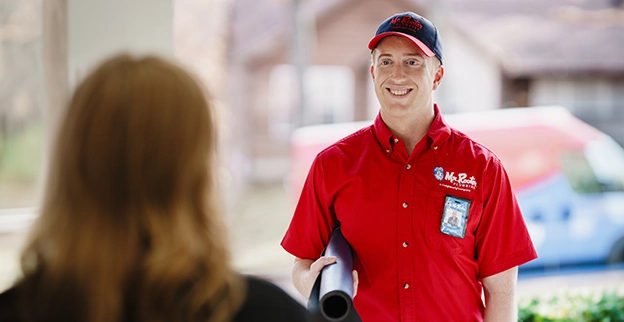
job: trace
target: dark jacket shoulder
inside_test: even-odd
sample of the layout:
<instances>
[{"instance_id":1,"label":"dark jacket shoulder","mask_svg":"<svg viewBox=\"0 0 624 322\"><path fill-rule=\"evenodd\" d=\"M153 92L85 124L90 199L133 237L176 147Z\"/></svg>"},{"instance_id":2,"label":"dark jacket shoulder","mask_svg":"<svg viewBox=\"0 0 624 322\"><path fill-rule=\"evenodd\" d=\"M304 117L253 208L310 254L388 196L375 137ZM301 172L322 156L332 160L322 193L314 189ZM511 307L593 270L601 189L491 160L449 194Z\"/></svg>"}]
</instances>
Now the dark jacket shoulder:
<instances>
[{"instance_id":1,"label":"dark jacket shoulder","mask_svg":"<svg viewBox=\"0 0 624 322\"><path fill-rule=\"evenodd\" d=\"M274 321L297 322L305 322L310 321L310 314L308 310L279 287L268 281L252 276L245 276L247 283L247 293L245 301L233 321L237 322L258 321L265 321L270 322Z\"/></svg>"},{"instance_id":2,"label":"dark jacket shoulder","mask_svg":"<svg viewBox=\"0 0 624 322\"><path fill-rule=\"evenodd\" d=\"M310 313L303 305L298 302L276 285L268 281L251 276L245 276L247 283L247 292L245 300L238 312L233 319L233 322L246 322L250 321L259 322L306 322L310 321ZM19 285L0 293L0 322L14 322L23 320L19 313L19 293L20 289Z\"/></svg>"},{"instance_id":3,"label":"dark jacket shoulder","mask_svg":"<svg viewBox=\"0 0 624 322\"><path fill-rule=\"evenodd\" d=\"M18 289L15 287L13 287L0 293L0 322L16 321L20 320L18 316L18 299L17 301L18 295L17 296Z\"/></svg>"}]
</instances>

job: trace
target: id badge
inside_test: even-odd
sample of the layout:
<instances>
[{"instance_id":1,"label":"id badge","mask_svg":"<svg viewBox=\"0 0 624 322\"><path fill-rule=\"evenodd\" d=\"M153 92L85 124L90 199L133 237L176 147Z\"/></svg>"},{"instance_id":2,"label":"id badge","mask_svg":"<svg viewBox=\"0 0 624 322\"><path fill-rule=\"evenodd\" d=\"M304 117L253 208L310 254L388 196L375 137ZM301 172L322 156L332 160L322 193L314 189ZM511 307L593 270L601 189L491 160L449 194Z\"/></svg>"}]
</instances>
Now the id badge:
<instances>
[{"instance_id":1,"label":"id badge","mask_svg":"<svg viewBox=\"0 0 624 322\"><path fill-rule=\"evenodd\" d=\"M448 235L459 238L464 238L465 234L471 202L470 200L460 198L447 195L445 201L442 217L440 229L441 232Z\"/></svg>"}]
</instances>

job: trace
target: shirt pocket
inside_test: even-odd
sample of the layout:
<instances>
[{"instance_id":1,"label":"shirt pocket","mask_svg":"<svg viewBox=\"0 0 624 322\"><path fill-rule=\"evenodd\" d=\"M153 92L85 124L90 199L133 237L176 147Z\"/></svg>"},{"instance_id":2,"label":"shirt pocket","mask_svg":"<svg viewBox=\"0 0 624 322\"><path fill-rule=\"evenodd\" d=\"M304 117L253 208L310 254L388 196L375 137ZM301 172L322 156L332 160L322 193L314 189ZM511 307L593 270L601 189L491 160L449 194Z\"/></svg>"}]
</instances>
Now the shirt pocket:
<instances>
[{"instance_id":1,"label":"shirt pocket","mask_svg":"<svg viewBox=\"0 0 624 322\"><path fill-rule=\"evenodd\" d=\"M481 202L466 198L471 201L465 234L464 238L454 237L441 232L441 224L446 197L447 193L436 191L431 191L428 199L427 210L425 217L425 225L424 229L425 241L429 248L441 251L445 253L454 255L462 253L474 258L475 233L479 222L481 218Z\"/></svg>"}]
</instances>

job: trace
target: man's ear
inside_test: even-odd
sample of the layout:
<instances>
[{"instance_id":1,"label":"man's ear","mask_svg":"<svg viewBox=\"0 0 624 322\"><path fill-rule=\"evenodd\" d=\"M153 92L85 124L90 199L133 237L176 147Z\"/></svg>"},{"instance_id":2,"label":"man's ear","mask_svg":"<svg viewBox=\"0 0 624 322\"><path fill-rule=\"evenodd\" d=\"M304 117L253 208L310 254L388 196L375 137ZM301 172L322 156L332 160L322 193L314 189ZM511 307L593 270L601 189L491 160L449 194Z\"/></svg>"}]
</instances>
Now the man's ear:
<instances>
[{"instance_id":1,"label":"man's ear","mask_svg":"<svg viewBox=\"0 0 624 322\"><path fill-rule=\"evenodd\" d=\"M444 76L444 68L443 66L439 66L434 77L433 90L436 90L440 84Z\"/></svg>"},{"instance_id":2,"label":"man's ear","mask_svg":"<svg viewBox=\"0 0 624 322\"><path fill-rule=\"evenodd\" d=\"M373 82L375 78L374 71L374 66L375 65L371 64L370 68L370 72Z\"/></svg>"}]
</instances>

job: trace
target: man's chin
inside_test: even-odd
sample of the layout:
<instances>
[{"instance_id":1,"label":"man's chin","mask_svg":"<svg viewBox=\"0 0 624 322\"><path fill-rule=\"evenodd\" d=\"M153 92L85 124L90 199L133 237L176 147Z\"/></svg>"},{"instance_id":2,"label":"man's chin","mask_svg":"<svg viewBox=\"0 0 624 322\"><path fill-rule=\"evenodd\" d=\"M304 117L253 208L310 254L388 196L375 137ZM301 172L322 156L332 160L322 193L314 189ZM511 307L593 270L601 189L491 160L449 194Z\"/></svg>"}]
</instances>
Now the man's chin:
<instances>
[{"instance_id":1,"label":"man's chin","mask_svg":"<svg viewBox=\"0 0 624 322\"><path fill-rule=\"evenodd\" d=\"M391 117L399 118L407 116L411 114L411 109L409 104L398 104L394 103L396 104L386 104L386 105L381 108L383 109L385 113L384 114L388 116L393 116Z\"/></svg>"}]
</instances>

